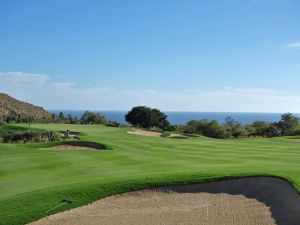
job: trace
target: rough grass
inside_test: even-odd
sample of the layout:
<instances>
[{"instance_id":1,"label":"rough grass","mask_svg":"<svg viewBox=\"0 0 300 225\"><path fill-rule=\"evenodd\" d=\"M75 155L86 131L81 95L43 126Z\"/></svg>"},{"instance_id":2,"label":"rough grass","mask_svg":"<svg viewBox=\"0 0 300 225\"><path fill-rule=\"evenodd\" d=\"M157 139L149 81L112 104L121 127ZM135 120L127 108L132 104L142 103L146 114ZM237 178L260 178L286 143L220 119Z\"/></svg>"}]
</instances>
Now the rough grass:
<instances>
[{"instance_id":1,"label":"rough grass","mask_svg":"<svg viewBox=\"0 0 300 225\"><path fill-rule=\"evenodd\" d=\"M132 190L136 190L146 187L165 184L201 182L222 177L232 177L250 175L273 175L286 178L300 191L300 143L289 142L286 138L274 138L270 139L262 138L230 140L219 140L201 137L191 137L184 139L161 138L137 136L128 134L129 128L116 128L98 125L33 124L32 127L48 129L55 131L66 130L80 132L80 139L84 141L91 141L103 144L111 150L101 151L50 151L38 149L53 145L53 143L27 144L0 144L0 224L23 224L45 216L44 212L58 204L63 198L73 201L71 205L62 207L52 213L89 203L103 197Z\"/></svg>"}]
</instances>

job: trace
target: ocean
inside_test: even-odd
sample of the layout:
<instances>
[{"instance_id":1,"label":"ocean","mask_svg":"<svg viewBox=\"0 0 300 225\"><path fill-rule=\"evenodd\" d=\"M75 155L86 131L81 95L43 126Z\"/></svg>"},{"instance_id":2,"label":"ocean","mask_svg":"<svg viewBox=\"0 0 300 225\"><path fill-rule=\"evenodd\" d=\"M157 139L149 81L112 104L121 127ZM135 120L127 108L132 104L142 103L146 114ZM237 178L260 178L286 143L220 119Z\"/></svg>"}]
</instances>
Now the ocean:
<instances>
[{"instance_id":1,"label":"ocean","mask_svg":"<svg viewBox=\"0 0 300 225\"><path fill-rule=\"evenodd\" d=\"M220 123L224 123L227 116L229 116L233 118L242 124L249 124L259 120L269 122L275 122L280 120L282 113L251 113L229 112L173 112L169 111L164 113L166 113L168 117L168 121L172 124L184 124L191 120L199 120L203 119L214 120L218 121ZM125 115L126 115L128 111L104 111L92 111L94 112L98 112L105 116L108 120L112 120L124 124L126 123L125 119ZM84 110L48 110L49 112L57 114L62 111L66 115L71 114L72 116L76 116L80 118L84 112ZM300 118L300 113L295 113L294 115Z\"/></svg>"}]
</instances>

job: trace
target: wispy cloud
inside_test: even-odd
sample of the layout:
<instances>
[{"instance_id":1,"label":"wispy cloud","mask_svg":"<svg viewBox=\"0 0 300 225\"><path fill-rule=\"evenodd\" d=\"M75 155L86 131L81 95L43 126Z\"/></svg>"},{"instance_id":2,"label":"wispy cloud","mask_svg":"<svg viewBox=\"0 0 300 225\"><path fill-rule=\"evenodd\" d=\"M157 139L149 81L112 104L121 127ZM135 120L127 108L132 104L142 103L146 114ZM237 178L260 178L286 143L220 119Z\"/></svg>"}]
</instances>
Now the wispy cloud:
<instances>
[{"instance_id":1,"label":"wispy cloud","mask_svg":"<svg viewBox=\"0 0 300 225\"><path fill-rule=\"evenodd\" d=\"M69 88L73 86L75 84L72 82L54 82L56 83L52 83L51 82L50 87L57 88Z\"/></svg>"},{"instance_id":2,"label":"wispy cloud","mask_svg":"<svg viewBox=\"0 0 300 225\"><path fill-rule=\"evenodd\" d=\"M0 89L2 85L21 86L25 86L29 85L34 86L39 86L44 85L49 78L49 76L48 75L40 74L35 74L19 72L0 72Z\"/></svg>"},{"instance_id":3,"label":"wispy cloud","mask_svg":"<svg viewBox=\"0 0 300 225\"><path fill-rule=\"evenodd\" d=\"M194 111L219 111L260 112L300 112L300 95L292 95L286 92L265 88L240 88L224 87L223 89L211 91L191 90L167 91L147 90L127 90L114 87L103 87L99 86L78 88L73 82L53 82L50 76L41 74L33 74L18 72L0 72L0 92L5 92L19 99L33 103L51 109L104 109L118 110L127 109L137 105L146 105L152 107L156 107L165 110Z\"/></svg>"},{"instance_id":4,"label":"wispy cloud","mask_svg":"<svg viewBox=\"0 0 300 225\"><path fill-rule=\"evenodd\" d=\"M300 49L300 41L298 42L291 43L284 45L282 46L284 47L297 49Z\"/></svg>"}]
</instances>

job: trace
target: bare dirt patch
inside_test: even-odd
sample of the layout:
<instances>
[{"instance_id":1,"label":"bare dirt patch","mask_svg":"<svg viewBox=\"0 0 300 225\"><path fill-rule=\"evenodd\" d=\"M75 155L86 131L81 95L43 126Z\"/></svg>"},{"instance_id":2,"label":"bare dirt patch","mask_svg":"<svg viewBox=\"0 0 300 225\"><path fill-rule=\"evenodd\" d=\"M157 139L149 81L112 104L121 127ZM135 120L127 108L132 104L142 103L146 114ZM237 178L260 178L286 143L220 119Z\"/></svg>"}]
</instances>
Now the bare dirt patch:
<instances>
[{"instance_id":1,"label":"bare dirt patch","mask_svg":"<svg viewBox=\"0 0 300 225\"><path fill-rule=\"evenodd\" d=\"M289 139L290 142L293 142L300 143L300 139Z\"/></svg>"},{"instance_id":2,"label":"bare dirt patch","mask_svg":"<svg viewBox=\"0 0 300 225\"><path fill-rule=\"evenodd\" d=\"M98 143L92 142L87 142L82 141L78 142L68 142L64 144L50 147L46 149L55 150L100 150L105 148L105 146Z\"/></svg>"},{"instance_id":3,"label":"bare dirt patch","mask_svg":"<svg viewBox=\"0 0 300 225\"><path fill-rule=\"evenodd\" d=\"M149 131L144 130L140 129L133 129L133 131L128 131L127 133L135 135L147 136L154 137L161 137L162 133L159 132Z\"/></svg>"},{"instance_id":4,"label":"bare dirt patch","mask_svg":"<svg viewBox=\"0 0 300 225\"><path fill-rule=\"evenodd\" d=\"M254 199L249 199L241 195L198 193L188 193L166 192L151 190L132 192L105 198L86 206L47 217L31 224L32 225L54 225L63 224L70 225L93 224L110 225L121 224L125 225L138 224L148 225L159 224L169 225L178 224L219 225L274 225L277 223L272 218L268 207Z\"/></svg>"}]
</instances>

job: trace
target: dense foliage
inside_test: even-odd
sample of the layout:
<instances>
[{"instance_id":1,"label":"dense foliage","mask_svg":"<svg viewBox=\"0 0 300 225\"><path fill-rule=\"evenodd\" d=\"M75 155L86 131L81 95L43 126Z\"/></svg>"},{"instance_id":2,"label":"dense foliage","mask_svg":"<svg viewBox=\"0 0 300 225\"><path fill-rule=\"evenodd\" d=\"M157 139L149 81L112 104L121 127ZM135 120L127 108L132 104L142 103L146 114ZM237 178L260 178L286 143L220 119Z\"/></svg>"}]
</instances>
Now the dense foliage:
<instances>
[{"instance_id":1,"label":"dense foliage","mask_svg":"<svg viewBox=\"0 0 300 225\"><path fill-rule=\"evenodd\" d=\"M60 140L60 135L56 132L49 131L41 129L28 128L20 127L9 125L1 125L0 128L0 143L17 143L38 142L42 142L55 141Z\"/></svg>"},{"instance_id":2,"label":"dense foliage","mask_svg":"<svg viewBox=\"0 0 300 225\"><path fill-rule=\"evenodd\" d=\"M170 125L168 121L167 120L167 115L157 109L152 109L148 107L144 106L136 106L138 107L133 107L125 116L125 120L129 123L135 126L145 128L157 127L161 129L166 130L168 129Z\"/></svg>"},{"instance_id":3,"label":"dense foliage","mask_svg":"<svg viewBox=\"0 0 300 225\"><path fill-rule=\"evenodd\" d=\"M106 118L102 115L100 113L96 113L87 111L82 115L80 122L83 124L106 124L107 122Z\"/></svg>"},{"instance_id":4,"label":"dense foliage","mask_svg":"<svg viewBox=\"0 0 300 225\"><path fill-rule=\"evenodd\" d=\"M225 131L227 130L216 121L215 120L211 121L205 120L191 120L193 121L189 121L183 128L183 133L195 134L199 134L205 136L215 138L227 138L229 137L227 132Z\"/></svg>"},{"instance_id":5,"label":"dense foliage","mask_svg":"<svg viewBox=\"0 0 300 225\"><path fill-rule=\"evenodd\" d=\"M273 123L268 123L264 121L257 121L251 124L246 125L242 125L230 117L226 118L225 123L220 125L217 121L199 120L193 120L189 122L185 125L177 128L180 132L191 134L197 134L209 137L216 138L230 138L253 137L274 137L279 136L300 135L300 128L299 119L290 113L282 114L281 121Z\"/></svg>"},{"instance_id":6,"label":"dense foliage","mask_svg":"<svg viewBox=\"0 0 300 225\"><path fill-rule=\"evenodd\" d=\"M114 121L107 121L107 119L102 114L88 111L85 111L81 118L75 117L77 116L74 117L70 114L66 115L65 116L63 112L59 112L59 114L58 115L54 114L51 115L51 118L43 119L36 119L32 117L24 117L20 115L12 115L4 116L0 117L0 124L3 123L9 124L16 123L29 123L29 124L33 122L38 123L57 123L78 124L107 124L108 122L113 123L116 125Z\"/></svg>"},{"instance_id":7,"label":"dense foliage","mask_svg":"<svg viewBox=\"0 0 300 225\"><path fill-rule=\"evenodd\" d=\"M270 123L263 121L257 121L251 124L243 125L230 117L226 118L225 123L221 124L214 120L211 121L207 120L192 120L184 125L170 125L167 119L167 115L157 109L153 109L145 106L138 106L132 108L125 116L125 120L134 126L149 129L156 129L166 131L170 131L189 134L196 134L214 138L219 138L223 139L230 138L255 137L265 137L288 136L300 135L300 126L299 119L290 113L283 114L279 122ZM37 120L31 117L23 117L19 115L0 116L0 124L28 123L29 127L32 122L62 123L71 124L103 124L113 127L124 126L115 121L109 121L102 114L88 111L86 111L80 118L74 117L70 114L66 115L61 111L58 115L52 114L51 119L43 120Z\"/></svg>"}]
</instances>

